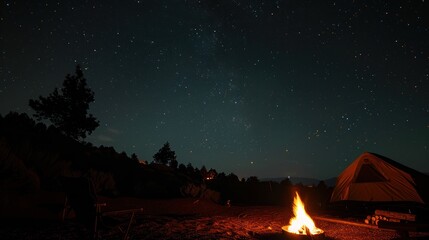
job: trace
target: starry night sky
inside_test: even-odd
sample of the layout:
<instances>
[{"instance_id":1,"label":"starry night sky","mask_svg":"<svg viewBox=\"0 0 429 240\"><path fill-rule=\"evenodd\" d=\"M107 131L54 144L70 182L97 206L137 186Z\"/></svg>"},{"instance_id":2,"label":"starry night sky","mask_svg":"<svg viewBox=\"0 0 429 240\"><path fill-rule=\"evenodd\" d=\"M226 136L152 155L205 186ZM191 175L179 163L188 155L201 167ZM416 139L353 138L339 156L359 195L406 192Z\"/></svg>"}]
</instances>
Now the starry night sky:
<instances>
[{"instance_id":1,"label":"starry night sky","mask_svg":"<svg viewBox=\"0 0 429 240\"><path fill-rule=\"evenodd\" d=\"M168 140L178 156L178 162L199 167L204 166L228 173L232 172L241 177L255 175L261 178L287 176L326 178L336 176L362 152L369 151L381 154L423 172L429 171L429 21L423 10L428 3L421 0L398 1L242 0L184 0L64 1L2 0L0 4L0 114L5 115L10 111L32 113L27 100L47 95L61 85L67 73L74 73L76 64L81 64L89 86L95 93L96 102L90 105L90 111L100 122L100 126L86 140L96 145L112 146L118 151L137 154L139 159L153 161L152 156Z\"/></svg>"}]
</instances>

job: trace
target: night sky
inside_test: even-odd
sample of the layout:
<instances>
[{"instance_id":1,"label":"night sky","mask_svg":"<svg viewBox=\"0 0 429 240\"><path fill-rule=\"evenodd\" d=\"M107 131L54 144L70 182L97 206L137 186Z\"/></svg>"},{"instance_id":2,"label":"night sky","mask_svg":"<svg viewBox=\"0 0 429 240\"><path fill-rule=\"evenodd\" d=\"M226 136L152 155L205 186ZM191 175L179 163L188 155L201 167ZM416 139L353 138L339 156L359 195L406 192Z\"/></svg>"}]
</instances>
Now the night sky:
<instances>
[{"instance_id":1,"label":"night sky","mask_svg":"<svg viewBox=\"0 0 429 240\"><path fill-rule=\"evenodd\" d=\"M245 0L139 0L67 1L1 0L0 5L0 114L4 116L10 111L34 114L28 105L29 99L46 96L62 84L66 74L73 73L77 64L81 64L89 86L95 93L95 102L90 105L90 111L100 122L100 126L86 140L96 145L112 146L119 152L136 153L140 160L153 161L152 155L168 140L180 163L214 168L220 172L235 173L240 177L257 176L261 178L287 176L313 177L322 179L336 176L358 156L365 151L378 153L423 172L429 172L429 22L424 10L428 3L422 0L399 1Z\"/></svg>"}]
</instances>

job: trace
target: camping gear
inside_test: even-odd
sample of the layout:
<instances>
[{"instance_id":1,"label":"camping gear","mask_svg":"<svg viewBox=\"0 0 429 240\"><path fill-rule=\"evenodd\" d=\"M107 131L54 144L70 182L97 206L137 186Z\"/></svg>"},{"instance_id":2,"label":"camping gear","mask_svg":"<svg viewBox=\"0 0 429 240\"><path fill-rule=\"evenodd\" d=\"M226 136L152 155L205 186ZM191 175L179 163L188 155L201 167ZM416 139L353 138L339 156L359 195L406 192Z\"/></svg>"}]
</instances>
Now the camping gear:
<instances>
[{"instance_id":1,"label":"camping gear","mask_svg":"<svg viewBox=\"0 0 429 240\"><path fill-rule=\"evenodd\" d=\"M81 177L62 177L61 182L66 194L66 195L62 219L63 221L72 208L75 211L77 220L92 230L93 239L99 239L99 225L103 222L103 218L107 216L113 216L119 214L129 214L130 216L128 219L126 229L119 229L123 235L123 239L128 239L130 228L136 213L142 212L143 208L113 210L107 211L103 209L109 204L103 202L99 202L95 191L93 183L89 178Z\"/></svg>"},{"instance_id":2,"label":"camping gear","mask_svg":"<svg viewBox=\"0 0 429 240\"><path fill-rule=\"evenodd\" d=\"M344 201L387 202L411 202L425 204L429 202L428 196L428 192L425 188L429 182L429 176L426 175L383 156L373 153L365 152L354 160L338 177L336 185L331 196L331 202Z\"/></svg>"}]
</instances>

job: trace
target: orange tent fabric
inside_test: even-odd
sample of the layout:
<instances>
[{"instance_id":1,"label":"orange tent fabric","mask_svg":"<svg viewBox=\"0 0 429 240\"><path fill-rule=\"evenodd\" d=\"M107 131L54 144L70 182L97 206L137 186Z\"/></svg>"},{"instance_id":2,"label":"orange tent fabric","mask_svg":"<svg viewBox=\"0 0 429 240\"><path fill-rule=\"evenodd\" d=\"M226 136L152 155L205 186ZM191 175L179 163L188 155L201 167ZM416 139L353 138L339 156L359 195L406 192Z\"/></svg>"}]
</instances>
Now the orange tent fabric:
<instances>
[{"instance_id":1,"label":"orange tent fabric","mask_svg":"<svg viewBox=\"0 0 429 240\"><path fill-rule=\"evenodd\" d=\"M331 202L347 200L356 201L383 202L396 201L425 203L424 198L419 191L416 180L428 182L428 176L409 168L381 155L366 152L361 155L342 172L337 179L336 185L331 196Z\"/></svg>"}]
</instances>

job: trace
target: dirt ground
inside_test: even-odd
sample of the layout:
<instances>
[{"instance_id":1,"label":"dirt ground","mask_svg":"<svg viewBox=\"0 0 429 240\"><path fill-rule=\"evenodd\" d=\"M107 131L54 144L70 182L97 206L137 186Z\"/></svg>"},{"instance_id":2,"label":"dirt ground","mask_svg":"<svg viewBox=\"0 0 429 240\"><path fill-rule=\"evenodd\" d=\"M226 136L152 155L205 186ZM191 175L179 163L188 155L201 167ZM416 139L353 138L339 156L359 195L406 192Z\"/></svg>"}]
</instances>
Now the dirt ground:
<instances>
[{"instance_id":1,"label":"dirt ground","mask_svg":"<svg viewBox=\"0 0 429 240\"><path fill-rule=\"evenodd\" d=\"M130 239L275 239L285 239L280 227L288 224L290 217L285 209L281 207L263 206L224 206L201 200L190 199L146 200L130 198L107 199L102 199L109 204L105 211L135 208L143 208L142 212L137 214L129 232ZM90 239L90 231L72 218L66 219L63 223L58 219L49 219L40 220L36 218L18 219L11 219L0 226L0 233L1 239ZM314 216L316 226L324 230L327 239L343 240L354 239L375 239L379 240L390 239L401 239L397 232L346 224L334 223L329 221L321 220ZM100 235L102 239L121 239L121 229L126 229L126 220L131 216L127 213L119 213L105 219L101 226ZM429 239L429 233L410 233L410 239Z\"/></svg>"}]
</instances>

